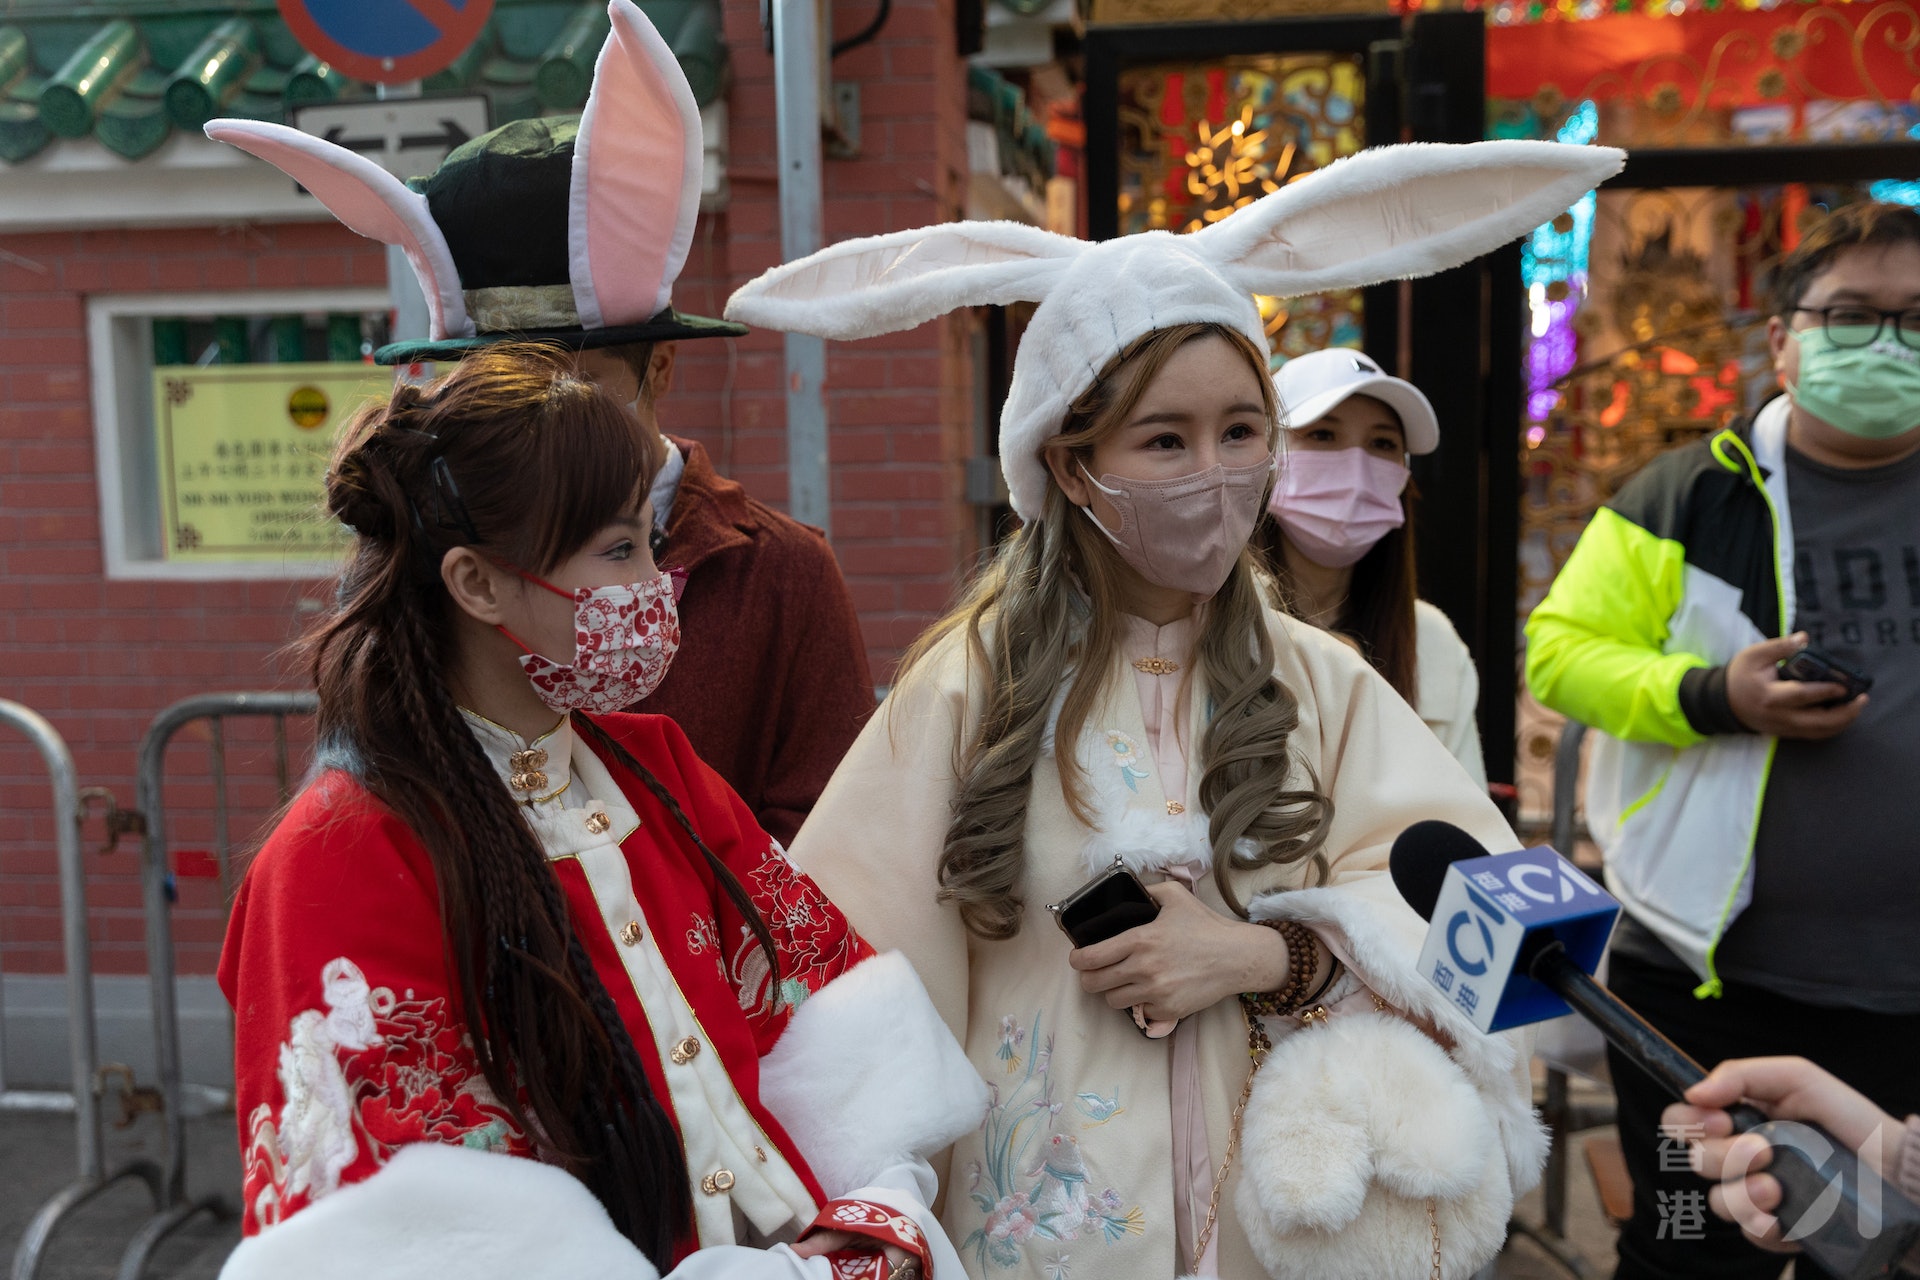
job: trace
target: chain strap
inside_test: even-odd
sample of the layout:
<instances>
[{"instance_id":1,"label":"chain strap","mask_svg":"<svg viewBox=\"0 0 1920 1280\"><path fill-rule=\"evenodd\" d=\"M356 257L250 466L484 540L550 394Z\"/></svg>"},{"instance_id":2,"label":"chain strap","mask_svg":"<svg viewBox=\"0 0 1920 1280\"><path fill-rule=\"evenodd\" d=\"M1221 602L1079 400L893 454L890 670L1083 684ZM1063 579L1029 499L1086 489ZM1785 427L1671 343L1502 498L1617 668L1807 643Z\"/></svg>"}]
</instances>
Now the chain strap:
<instances>
[{"instance_id":1,"label":"chain strap","mask_svg":"<svg viewBox=\"0 0 1920 1280\"><path fill-rule=\"evenodd\" d=\"M1265 1053L1257 1049L1250 1049L1253 1060L1231 1119L1228 1142L1225 1157L1213 1183L1206 1217L1196 1243L1192 1271L1198 1275L1216 1227L1221 1197L1235 1158L1243 1116L1250 1099L1255 1077ZM1255 1025L1250 1018L1250 1029Z\"/></svg>"},{"instance_id":2,"label":"chain strap","mask_svg":"<svg viewBox=\"0 0 1920 1280\"><path fill-rule=\"evenodd\" d=\"M1431 1280L1443 1280L1441 1238L1437 1217L1437 1205L1432 1199L1427 1202L1427 1211L1433 1246Z\"/></svg>"}]
</instances>

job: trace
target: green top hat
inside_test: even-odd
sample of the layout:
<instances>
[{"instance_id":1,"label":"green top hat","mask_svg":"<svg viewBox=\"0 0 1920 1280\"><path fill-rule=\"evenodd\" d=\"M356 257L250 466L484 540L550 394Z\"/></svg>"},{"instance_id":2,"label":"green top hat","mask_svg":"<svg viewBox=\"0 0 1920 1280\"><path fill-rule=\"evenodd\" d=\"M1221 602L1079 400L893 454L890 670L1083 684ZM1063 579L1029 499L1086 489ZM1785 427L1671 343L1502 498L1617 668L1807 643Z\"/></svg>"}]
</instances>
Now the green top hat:
<instances>
[{"instance_id":1,"label":"green top hat","mask_svg":"<svg viewBox=\"0 0 1920 1280\"><path fill-rule=\"evenodd\" d=\"M206 132L277 165L315 196L350 229L403 249L429 303L430 339L390 344L375 353L382 365L456 359L470 350L503 340L534 340L583 349L634 343L745 334L743 325L680 313L671 306L671 287L684 265L698 214L703 143L697 105L676 60L643 13L629 0L610 0L611 33L597 60L592 91L581 115L521 120L457 147L433 174L403 184L368 159L319 138L264 121L216 120Z\"/></svg>"}]
</instances>

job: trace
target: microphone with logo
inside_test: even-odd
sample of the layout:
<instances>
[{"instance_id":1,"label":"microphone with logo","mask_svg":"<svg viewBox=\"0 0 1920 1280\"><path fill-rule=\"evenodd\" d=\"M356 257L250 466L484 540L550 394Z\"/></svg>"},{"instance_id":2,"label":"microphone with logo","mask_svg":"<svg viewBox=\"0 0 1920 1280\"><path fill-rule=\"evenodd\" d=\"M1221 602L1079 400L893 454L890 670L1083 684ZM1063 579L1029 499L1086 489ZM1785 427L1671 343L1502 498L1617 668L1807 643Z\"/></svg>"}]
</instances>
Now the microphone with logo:
<instances>
[{"instance_id":1,"label":"microphone with logo","mask_svg":"<svg viewBox=\"0 0 1920 1280\"><path fill-rule=\"evenodd\" d=\"M1494 1032L1575 1012L1595 1026L1612 1046L1678 1098L1707 1074L1702 1067L1593 978L1620 905L1587 875L1547 846L1491 856L1470 834L1447 822L1425 821L1409 827L1395 842L1389 859L1392 877L1403 898L1431 924L1417 967L1482 1032ZM1787 1237L1828 1273L1851 1280L1890 1277L1920 1264L1920 1210L1861 1165L1858 1157L1819 1126L1768 1119L1755 1108L1743 1105L1732 1109L1735 1132L1758 1132L1773 1148L1768 1171L1781 1184L1782 1200L1776 1214Z\"/></svg>"}]
</instances>

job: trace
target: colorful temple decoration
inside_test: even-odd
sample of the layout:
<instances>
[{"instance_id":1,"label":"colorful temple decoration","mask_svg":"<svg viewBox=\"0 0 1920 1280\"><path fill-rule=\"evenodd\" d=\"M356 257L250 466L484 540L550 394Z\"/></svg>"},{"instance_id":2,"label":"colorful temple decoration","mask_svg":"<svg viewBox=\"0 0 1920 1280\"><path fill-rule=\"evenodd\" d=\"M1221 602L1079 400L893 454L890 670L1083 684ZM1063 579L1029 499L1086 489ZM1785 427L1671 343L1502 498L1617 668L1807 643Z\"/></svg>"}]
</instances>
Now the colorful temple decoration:
<instances>
[{"instance_id":1,"label":"colorful temple decoration","mask_svg":"<svg viewBox=\"0 0 1920 1280\"><path fill-rule=\"evenodd\" d=\"M1597 195L1590 192L1565 213L1535 230L1522 246L1522 277L1527 290L1531 327L1526 359L1526 417L1529 424L1529 442L1537 444L1544 435L1544 421L1560 399L1556 385L1574 366L1578 355L1574 316L1586 293ZM1598 133L1598 112L1593 101L1583 102L1573 111L1555 135L1558 142L1583 145L1593 143Z\"/></svg>"},{"instance_id":2,"label":"colorful temple decoration","mask_svg":"<svg viewBox=\"0 0 1920 1280\"><path fill-rule=\"evenodd\" d=\"M1131 66L1119 75L1119 229L1122 234L1161 229L1187 232L1217 221L1257 197L1365 147L1365 70L1359 54L1316 53L1244 55L1202 62L1181 61ZM1360 347L1364 339L1362 297L1356 289L1290 299L1258 298L1275 366L1298 354L1331 346Z\"/></svg>"},{"instance_id":3,"label":"colorful temple decoration","mask_svg":"<svg viewBox=\"0 0 1920 1280\"><path fill-rule=\"evenodd\" d=\"M1600 142L1632 146L1750 146L1789 143L1902 141L1920 121L1920 5L1914 0L1813 4L1790 0L1776 5L1690 4L1680 16L1649 16L1671 4L1610 13L1621 0L1550 0L1585 17L1584 5L1610 11L1598 21L1520 21L1501 26L1499 0L1487 36L1487 87L1495 132L1548 138L1570 105L1591 100L1600 108Z\"/></svg>"},{"instance_id":4,"label":"colorful temple decoration","mask_svg":"<svg viewBox=\"0 0 1920 1280\"><path fill-rule=\"evenodd\" d=\"M1677 17L1692 13L1745 12L1770 12L1830 3L1864 3L1864 0L1495 0L1494 4L1478 0L1464 0L1463 9L1486 11L1494 25L1503 26L1558 21L1586 21L1609 16L1636 15L1658 19ZM1431 0L1403 0L1403 12L1442 7Z\"/></svg>"}]
</instances>

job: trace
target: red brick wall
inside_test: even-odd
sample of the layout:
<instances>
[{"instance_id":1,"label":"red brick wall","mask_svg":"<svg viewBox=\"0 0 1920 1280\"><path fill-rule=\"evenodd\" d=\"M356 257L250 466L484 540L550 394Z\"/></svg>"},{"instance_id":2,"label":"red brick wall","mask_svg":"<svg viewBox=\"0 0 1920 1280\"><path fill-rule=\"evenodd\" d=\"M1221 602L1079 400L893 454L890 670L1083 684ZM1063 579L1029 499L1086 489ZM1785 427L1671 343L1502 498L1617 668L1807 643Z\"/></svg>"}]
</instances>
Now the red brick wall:
<instances>
[{"instance_id":1,"label":"red brick wall","mask_svg":"<svg viewBox=\"0 0 1920 1280\"><path fill-rule=\"evenodd\" d=\"M325 583L109 583L104 576L85 322L89 294L383 284L384 253L331 223L206 229L57 232L0 236L0 695L44 713L72 746L81 785L103 785L132 804L137 739L161 707L198 692L298 685L281 651L329 595ZM879 340L831 346L828 377L836 548L855 597L877 679L889 679L894 657L944 604L974 544L961 494L962 459L972 450L964 316ZM828 162L826 225L832 240L957 217L964 157L964 66L953 54L952 0L897 0L881 39L836 61L834 76L861 82L865 120L862 157ZM772 69L758 33L759 0L726 0L727 37L733 52L729 208L702 222L675 297L680 307L716 316L733 287L779 261ZM680 352L678 386L662 413L666 429L702 441L720 465L768 502L784 505L787 481L780 337L758 333L742 340L687 343ZM9 730L0 736L0 973L60 972L59 902L48 791L39 759ZM107 974L145 971L136 838L96 855L101 823L88 823L89 904L96 970ZM211 847L205 727L183 733L168 760L171 844L197 850ZM245 847L277 803L270 741L261 728L230 730L234 844ZM225 910L216 880L184 874L174 923L180 972L212 972ZM863 25L868 15L841 5L844 27ZM306 744L294 729L295 779Z\"/></svg>"},{"instance_id":2,"label":"red brick wall","mask_svg":"<svg viewBox=\"0 0 1920 1280\"><path fill-rule=\"evenodd\" d=\"M892 661L951 597L955 570L972 549L969 515L961 503L962 462L971 450L965 316L882 338L830 345L827 384L833 470L833 541L859 609L877 680L890 679ZM965 165L965 66L954 54L953 0L897 0L878 39L835 60L831 75L860 84L863 124L861 157L825 161L825 232L829 242L960 217ZM781 261L775 143L773 66L760 36L758 0L726 0L726 36L732 55L731 201L727 213L726 260L715 267L732 288ZM737 342L729 469L724 444L715 456L758 496L777 503L785 498L785 447L781 336L758 332ZM683 346L684 390L704 393L724 381L725 343ZM710 439L695 416L708 402L682 397L662 410L669 429ZM865 2L835 5L841 36L863 27L872 15ZM697 287L677 295L682 306L708 303Z\"/></svg>"},{"instance_id":3,"label":"red brick wall","mask_svg":"<svg viewBox=\"0 0 1920 1280\"><path fill-rule=\"evenodd\" d=\"M88 295L385 284L384 252L335 225L312 224L246 228L55 232L0 237L0 575L0 695L45 714L71 747L81 786L101 785L132 806L137 741L157 710L193 693L291 685L279 652L304 623L300 601L325 599L323 583L106 581L104 574L86 326ZM0 972L59 972L59 916L49 785L39 759L11 730L0 735ZM111 974L145 969L136 838L111 855L87 854L95 966ZM224 913L215 881L183 877L177 925L182 972L211 972ZM176 826L187 845L208 848L205 730L187 735L168 763L184 784L168 795L183 811ZM234 837L243 841L276 801L273 785L254 776L236 782ZM231 754L243 774L258 774L241 732ZM102 825L88 825L89 849L97 848Z\"/></svg>"}]
</instances>

